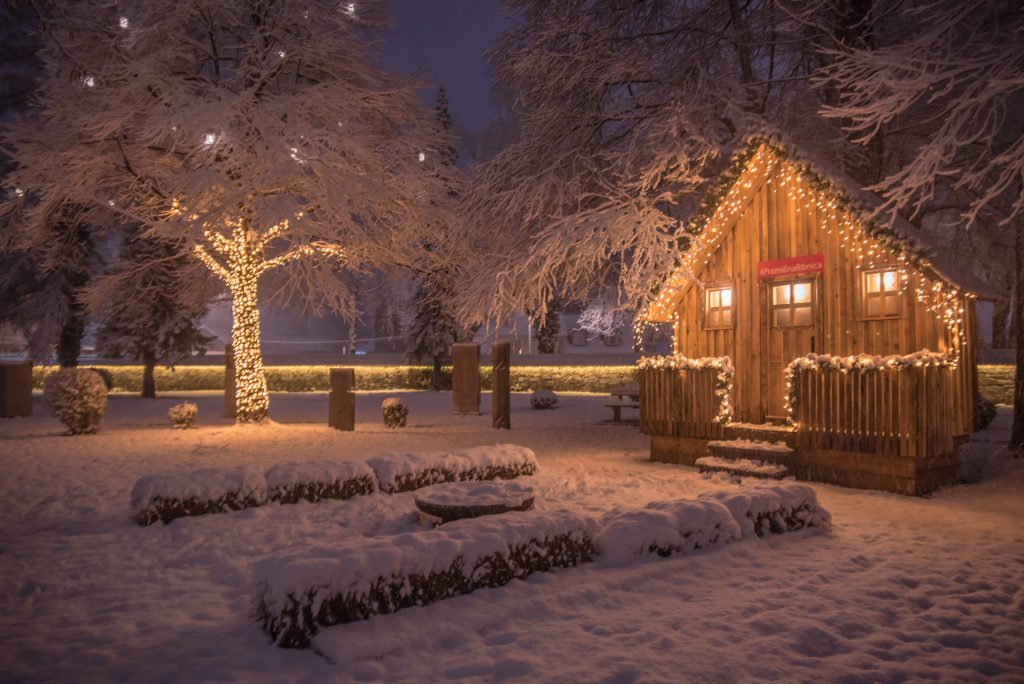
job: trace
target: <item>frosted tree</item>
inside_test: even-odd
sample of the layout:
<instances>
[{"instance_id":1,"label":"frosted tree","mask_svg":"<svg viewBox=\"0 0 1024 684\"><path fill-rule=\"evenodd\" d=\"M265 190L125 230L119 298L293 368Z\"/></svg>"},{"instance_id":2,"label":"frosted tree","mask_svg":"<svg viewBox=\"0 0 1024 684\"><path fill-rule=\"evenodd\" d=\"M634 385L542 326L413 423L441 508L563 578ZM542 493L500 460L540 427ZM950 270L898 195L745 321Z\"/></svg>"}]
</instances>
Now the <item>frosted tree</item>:
<instances>
[{"instance_id":1,"label":"frosted tree","mask_svg":"<svg viewBox=\"0 0 1024 684\"><path fill-rule=\"evenodd\" d=\"M39 106L6 132L3 147L18 163L7 182L24 190L24 220L29 231L45 222L44 208L60 197L82 206L94 222L119 222L142 225L152 237L178 241L229 289L232 301L238 421L262 421L269 404L260 348L258 288L269 289L272 303L295 304L309 314L331 309L347 317L354 315L353 294L340 272L365 272L396 261L419 262L425 230L445 222L432 216L444 210L429 199L443 192L434 156L421 153L447 136L417 99L414 84L400 82L374 65L374 41L386 20L380 1L324 2L316 0L188 0L172 3L124 3L111 0L91 0L66 6L47 28Z\"/></svg>"},{"instance_id":2,"label":"frosted tree","mask_svg":"<svg viewBox=\"0 0 1024 684\"><path fill-rule=\"evenodd\" d=\"M961 208L957 221L973 227L995 226L993 238L1016 243L1013 319L1016 326L1017 365L1011 449L1024 449L1024 262L1024 104L1024 16L1018 3L993 1L977 3L937 0L899 5L899 30L878 47L844 50L823 71L820 82L842 92L839 102L825 113L846 123L851 132L864 142L885 128L901 130L902 158L896 159L890 172L873 187L886 201L880 212L925 213L939 203Z\"/></svg>"},{"instance_id":3,"label":"frosted tree","mask_svg":"<svg viewBox=\"0 0 1024 684\"><path fill-rule=\"evenodd\" d=\"M805 142L839 139L836 127L817 115L818 97L808 82L816 63L808 58L813 41L804 27L767 0L748 2L619 2L615 0L518 0L509 6L521 20L493 52L497 77L514 91L521 139L481 166L465 216L493 231L494 238L481 255L476 284L466 290L477 295L460 307L469 319L523 308L542 312L555 295L566 301L586 301L598 284L611 283L624 310L635 307L648 293L650 274L670 269L681 235L680 222L744 136L760 129L784 129Z\"/></svg>"},{"instance_id":4,"label":"frosted tree","mask_svg":"<svg viewBox=\"0 0 1024 684\"><path fill-rule=\"evenodd\" d=\"M126 243L110 272L96 278L88 290L87 300L99 325L96 335L96 349L103 355L131 358L142 362L144 370L141 397L149 398L156 397L155 368L158 363L172 365L198 352L202 352L213 338L201 332L200 323L207 310L204 292L205 274L195 272L195 261L175 243L164 239L137 237Z\"/></svg>"}]
</instances>

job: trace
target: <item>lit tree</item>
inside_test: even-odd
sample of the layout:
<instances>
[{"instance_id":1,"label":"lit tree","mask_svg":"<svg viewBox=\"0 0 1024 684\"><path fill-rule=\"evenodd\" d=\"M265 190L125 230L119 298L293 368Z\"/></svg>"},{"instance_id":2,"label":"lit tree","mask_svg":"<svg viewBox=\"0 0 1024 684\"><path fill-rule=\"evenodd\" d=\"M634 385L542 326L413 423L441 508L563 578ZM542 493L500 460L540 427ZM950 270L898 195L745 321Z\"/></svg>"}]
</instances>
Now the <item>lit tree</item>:
<instances>
[{"instance_id":1,"label":"lit tree","mask_svg":"<svg viewBox=\"0 0 1024 684\"><path fill-rule=\"evenodd\" d=\"M202 333L199 325L207 309L204 293L205 274L195 272L195 261L171 241L137 236L125 245L114 266L107 274L97 277L90 287L87 299L99 325L96 335L96 348L102 354L117 357L126 357L141 361L144 368L141 396L147 398L156 397L154 370L158 363L174 364L198 352L202 352L213 338Z\"/></svg>"},{"instance_id":2,"label":"lit tree","mask_svg":"<svg viewBox=\"0 0 1024 684\"><path fill-rule=\"evenodd\" d=\"M258 286L267 277L274 303L296 303L308 314L330 309L348 317L354 315L354 294L339 275L344 270L364 272L395 261L415 262L427 228L445 223L431 217L444 209L428 200L442 192L434 156L422 152L446 137L416 97L414 84L401 83L373 66L373 41L386 20L379 1L342 2L311 0L188 0L172 3L134 3L96 0L66 6L48 28L38 108L9 129L3 140L18 166L7 182L25 190L24 221L30 230L46 221L43 209L58 196L81 206L93 221L138 224L153 237L180 241L229 289L232 300L238 421L262 421L269 404L259 340Z\"/></svg>"},{"instance_id":3,"label":"lit tree","mask_svg":"<svg viewBox=\"0 0 1024 684\"><path fill-rule=\"evenodd\" d=\"M822 73L821 82L843 93L838 103L825 113L844 122L862 142L871 139L879 130L900 129L902 157L894 159L894 168L873 187L886 201L880 213L901 211L922 215L940 203L962 208L956 222L978 228L995 227L994 241L1016 240L1014 319L1016 327L1017 362L1011 449L1024 449L1024 260L1024 69L1024 16L1017 2L964 3L950 0L928 2L899 4L898 27L881 47L842 50Z\"/></svg>"}]
</instances>

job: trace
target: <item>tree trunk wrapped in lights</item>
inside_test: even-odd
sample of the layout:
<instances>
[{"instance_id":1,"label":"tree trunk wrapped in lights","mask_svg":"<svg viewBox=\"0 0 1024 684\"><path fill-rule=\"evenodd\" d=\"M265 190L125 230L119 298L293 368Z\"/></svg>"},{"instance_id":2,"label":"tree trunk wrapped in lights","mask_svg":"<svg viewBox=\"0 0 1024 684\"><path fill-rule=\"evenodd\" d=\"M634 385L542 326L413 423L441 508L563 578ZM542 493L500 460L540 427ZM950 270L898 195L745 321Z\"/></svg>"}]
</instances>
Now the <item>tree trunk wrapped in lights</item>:
<instances>
[{"instance_id":1,"label":"tree trunk wrapped in lights","mask_svg":"<svg viewBox=\"0 0 1024 684\"><path fill-rule=\"evenodd\" d=\"M453 235L452 202L462 181L456 169L446 167L442 151L452 146L452 137L419 101L416 83L404 83L374 67L376 36L388 24L383 0L364 0L343 6L317 0L254 4L248 0L180 0L171 12L161 3L124 3L119 0L93 0L71 5L46 22L38 108L5 128L0 145L14 152L16 166L4 182L19 190L0 210L3 215L16 215L24 231L43 230L51 207L67 202L81 208L82 222L138 227L140 237L165 240L200 259L232 295L237 415L239 422L261 421L268 413L268 394L259 345L259 287L274 305L297 304L305 314L331 311L350 319L357 316L352 274L401 266L429 273L448 268L470 241Z\"/></svg>"}]
</instances>

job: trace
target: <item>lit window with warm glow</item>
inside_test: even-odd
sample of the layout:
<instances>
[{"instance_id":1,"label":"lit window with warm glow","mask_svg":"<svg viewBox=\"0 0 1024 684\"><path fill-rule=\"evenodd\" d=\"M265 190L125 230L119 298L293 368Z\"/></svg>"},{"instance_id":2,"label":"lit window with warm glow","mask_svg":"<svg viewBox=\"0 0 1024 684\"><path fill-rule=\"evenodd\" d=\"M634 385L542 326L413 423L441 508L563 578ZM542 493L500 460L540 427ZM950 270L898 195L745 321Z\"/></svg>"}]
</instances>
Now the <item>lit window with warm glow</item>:
<instances>
[{"instance_id":1,"label":"lit window with warm glow","mask_svg":"<svg viewBox=\"0 0 1024 684\"><path fill-rule=\"evenodd\" d=\"M705 329L723 329L732 328L734 317L734 308L733 295L731 286L709 287L705 292Z\"/></svg>"},{"instance_id":2,"label":"lit window with warm glow","mask_svg":"<svg viewBox=\"0 0 1024 684\"><path fill-rule=\"evenodd\" d=\"M813 322L813 281L796 281L772 285L772 326L781 328L810 326Z\"/></svg>"},{"instance_id":3,"label":"lit window with warm glow","mask_svg":"<svg viewBox=\"0 0 1024 684\"><path fill-rule=\"evenodd\" d=\"M895 270L879 270L862 273L863 312L864 318L873 319L898 318L900 314L900 308L901 290L899 273Z\"/></svg>"}]
</instances>

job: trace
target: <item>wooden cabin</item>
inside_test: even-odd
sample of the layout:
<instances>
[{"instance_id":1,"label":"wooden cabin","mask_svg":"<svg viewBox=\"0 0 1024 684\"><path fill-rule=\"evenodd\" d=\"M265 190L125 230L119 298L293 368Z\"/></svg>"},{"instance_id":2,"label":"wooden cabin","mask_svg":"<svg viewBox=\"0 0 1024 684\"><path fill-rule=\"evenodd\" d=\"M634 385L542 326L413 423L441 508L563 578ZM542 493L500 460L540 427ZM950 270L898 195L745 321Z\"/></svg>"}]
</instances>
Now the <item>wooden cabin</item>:
<instances>
[{"instance_id":1,"label":"wooden cabin","mask_svg":"<svg viewBox=\"0 0 1024 684\"><path fill-rule=\"evenodd\" d=\"M974 299L985 286L949 265L955 262L929 245L919 231L903 220L887 225L866 218L879 200L840 172L800 159L792 148L762 139L751 141L736 158L721 187L689 226L692 237L678 267L664 278L641 323L672 322L675 355L640 360L641 430L650 435L652 460L717 466L731 459L740 473L753 462L777 466L768 469L811 480L918 495L959 481L958 449L975 426L977 373Z\"/></svg>"}]
</instances>

